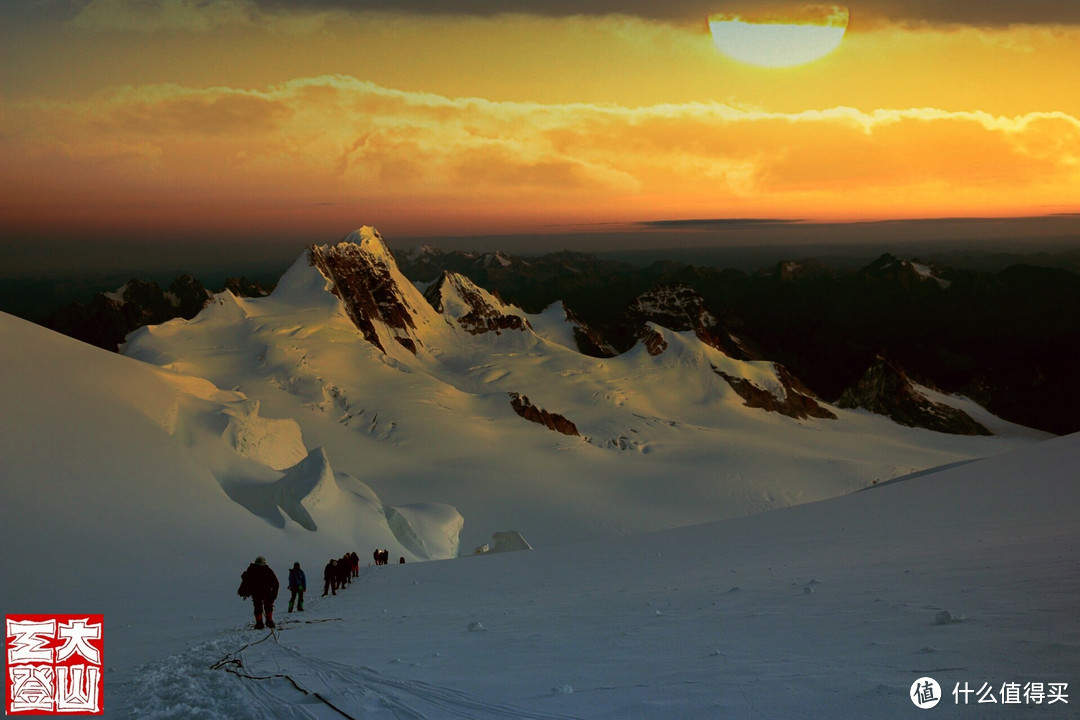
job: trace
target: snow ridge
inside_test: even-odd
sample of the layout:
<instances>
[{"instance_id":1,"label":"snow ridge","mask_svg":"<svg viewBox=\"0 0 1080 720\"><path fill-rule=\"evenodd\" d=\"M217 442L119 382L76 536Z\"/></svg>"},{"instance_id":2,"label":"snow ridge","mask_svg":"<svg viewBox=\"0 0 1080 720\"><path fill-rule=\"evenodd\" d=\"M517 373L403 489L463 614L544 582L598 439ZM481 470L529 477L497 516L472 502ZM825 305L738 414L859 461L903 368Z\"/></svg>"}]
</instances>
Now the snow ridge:
<instances>
[{"instance_id":1,"label":"snow ridge","mask_svg":"<svg viewBox=\"0 0 1080 720\"><path fill-rule=\"evenodd\" d=\"M520 311L504 304L501 300L458 273L444 272L436 282L428 288L425 297L435 310L450 318L468 333L476 335L492 332L499 336L504 330L522 331L530 327L529 322Z\"/></svg>"},{"instance_id":2,"label":"snow ridge","mask_svg":"<svg viewBox=\"0 0 1080 720\"><path fill-rule=\"evenodd\" d=\"M334 477L334 473L323 448L316 448L302 461L287 472L285 476L271 486L273 494L278 505L287 515L304 528L313 532L318 530L318 526L312 518L310 512L319 507L330 507L341 500L341 491Z\"/></svg>"}]
</instances>

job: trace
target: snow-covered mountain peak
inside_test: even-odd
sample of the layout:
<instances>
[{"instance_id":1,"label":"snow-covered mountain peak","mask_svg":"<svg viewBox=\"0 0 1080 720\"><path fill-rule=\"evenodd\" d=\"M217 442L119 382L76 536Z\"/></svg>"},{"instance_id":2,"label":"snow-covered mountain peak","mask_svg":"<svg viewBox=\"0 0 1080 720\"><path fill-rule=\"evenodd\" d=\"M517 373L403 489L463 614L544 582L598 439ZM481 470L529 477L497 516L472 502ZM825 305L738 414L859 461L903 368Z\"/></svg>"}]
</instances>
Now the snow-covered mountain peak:
<instances>
[{"instance_id":1,"label":"snow-covered mountain peak","mask_svg":"<svg viewBox=\"0 0 1080 720\"><path fill-rule=\"evenodd\" d=\"M485 267L491 267L496 265L502 267L509 267L512 263L512 259L500 250L492 253L486 253L483 257L483 263Z\"/></svg>"},{"instance_id":2,"label":"snow-covered mountain peak","mask_svg":"<svg viewBox=\"0 0 1080 720\"><path fill-rule=\"evenodd\" d=\"M345 243L358 245L360 249L374 256L388 258L389 262L393 262L392 256L381 235L378 230L371 226L364 225L350 233L342 239L341 243Z\"/></svg>"},{"instance_id":3,"label":"snow-covered mountain peak","mask_svg":"<svg viewBox=\"0 0 1080 720\"><path fill-rule=\"evenodd\" d=\"M662 298L682 314L676 330L643 313L633 327L648 329L647 341L621 352L583 354L587 329L560 304L541 314L526 314L461 276L449 273L422 292L406 278L373 235L314 248L289 273L274 296L213 307L189 323L168 323L131 339L125 353L245 393L268 417L294 420L304 436L327 448L339 490L348 498L360 482L408 501L451 500L469 522L465 546L474 547L498 527L514 527L539 544L583 537L595 526L640 529L759 510L826 497L864 487L875 480L996 451L1002 438L961 438L913 431L880 416L832 408L819 401L779 364L742 357L709 336L722 337L725 308L707 306L700 296L677 288L655 295L652 310L663 310ZM228 462L258 461L257 478L223 478L231 497L275 528L290 527L263 487L307 455L307 446L290 464L249 452ZM556 538L534 532L576 499L603 492L609 477L642 492L611 500ZM660 519L648 504L660 475L681 497ZM325 307L284 303L277 295L302 292L335 304ZM321 532L337 522L317 509L309 513ZM700 484L701 467L719 467L716 483ZM380 502L366 506L385 524ZM254 438L242 447L263 448ZM221 446L219 422L213 448Z\"/></svg>"},{"instance_id":4,"label":"snow-covered mountain peak","mask_svg":"<svg viewBox=\"0 0 1080 720\"><path fill-rule=\"evenodd\" d=\"M661 343L653 332L646 327L649 322L677 332L691 331L704 343L734 358L741 359L750 359L751 355L745 350L742 343L728 332L721 321L709 311L702 296L691 287L681 284L658 286L636 298L627 311L627 315L632 321L641 325L638 335L639 339L647 343L652 354L662 353Z\"/></svg>"},{"instance_id":5,"label":"snow-covered mountain peak","mask_svg":"<svg viewBox=\"0 0 1080 720\"><path fill-rule=\"evenodd\" d=\"M337 294L333 290L333 280L313 264L309 251L300 256L280 279L270 297L275 301L298 308L313 307L337 307L343 314L345 310Z\"/></svg>"},{"instance_id":6,"label":"snow-covered mountain peak","mask_svg":"<svg viewBox=\"0 0 1080 720\"><path fill-rule=\"evenodd\" d=\"M504 330L522 331L529 327L529 322L519 310L505 304L497 297L483 289L461 274L445 271L428 289L424 296L435 310L452 319L463 329L474 335L490 332L500 334Z\"/></svg>"}]
</instances>

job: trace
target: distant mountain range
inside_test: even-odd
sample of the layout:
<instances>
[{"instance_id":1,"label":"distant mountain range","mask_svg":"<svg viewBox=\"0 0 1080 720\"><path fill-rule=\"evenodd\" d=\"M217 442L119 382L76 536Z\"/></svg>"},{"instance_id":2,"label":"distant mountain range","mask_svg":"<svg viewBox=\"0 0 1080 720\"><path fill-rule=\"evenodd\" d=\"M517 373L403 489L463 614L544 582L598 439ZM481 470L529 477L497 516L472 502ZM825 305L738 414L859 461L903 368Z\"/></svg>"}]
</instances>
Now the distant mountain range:
<instances>
[{"instance_id":1,"label":"distant mountain range","mask_svg":"<svg viewBox=\"0 0 1080 720\"><path fill-rule=\"evenodd\" d=\"M888 414L899 422L953 432L984 432L961 417L945 420L933 406L915 414L910 401L912 384L968 396L1004 419L1062 435L1080 428L1080 276L1066 270L1016 264L997 273L963 270L884 254L858 271L840 270L813 260L787 261L754 273L661 262L642 268L569 252L530 258L442 251L423 247L400 255L402 272L417 281L431 281L443 270L457 271L506 300L534 313L560 300L580 323L579 346L582 352L600 356L624 352L638 340L643 321L651 321L674 330L691 329L734 358L778 360L823 399ZM885 384L871 380L887 369L893 381Z\"/></svg>"},{"instance_id":2,"label":"distant mountain range","mask_svg":"<svg viewBox=\"0 0 1080 720\"><path fill-rule=\"evenodd\" d=\"M48 314L39 322L44 326L74 338L105 349L116 351L129 333L143 326L159 324L175 318L191 319L210 302L214 294L197 279L188 274L177 276L164 290L157 282L133 279L113 292L97 292L88 303L72 302ZM268 294L273 286L268 287L243 277L228 278L222 289L242 297L259 297Z\"/></svg>"},{"instance_id":3,"label":"distant mountain range","mask_svg":"<svg viewBox=\"0 0 1080 720\"><path fill-rule=\"evenodd\" d=\"M704 343L737 360L768 360L780 363L791 395L808 398L801 410L789 405L786 412L814 412L817 401L884 414L902 424L958 434L983 434L989 431L962 411L928 399L935 392L965 395L1005 420L1060 435L1080 430L1080 276L1067 270L1016 264L998 272L964 270L885 254L859 270L841 269L816 260L783 261L755 273L659 261L644 268L583 253L563 252L533 257L420 248L395 253L396 269L426 292L426 303L443 312L446 292L458 298L460 322L475 332L515 329L528 320L493 309L502 302L536 314L560 302L580 353L599 358L622 355L639 342L655 352L660 343L650 325L693 334ZM73 303L51 314L41 324L99 347L116 350L130 331L177 317L191 319L214 297L195 277L180 276L164 289L155 283L133 280L114 292L97 294L88 304ZM361 332L376 344L383 342L355 307L362 282L354 288L344 282L339 289ZM273 287L234 277L225 286L236 297L262 297ZM403 310L387 322L402 324L392 341L408 346L423 341L408 331L409 313ZM395 292L387 274L363 301L375 308ZM333 275L346 260L317 252L312 256L325 274ZM746 385L732 384L749 402L761 402ZM386 272L369 264L367 274Z\"/></svg>"}]
</instances>

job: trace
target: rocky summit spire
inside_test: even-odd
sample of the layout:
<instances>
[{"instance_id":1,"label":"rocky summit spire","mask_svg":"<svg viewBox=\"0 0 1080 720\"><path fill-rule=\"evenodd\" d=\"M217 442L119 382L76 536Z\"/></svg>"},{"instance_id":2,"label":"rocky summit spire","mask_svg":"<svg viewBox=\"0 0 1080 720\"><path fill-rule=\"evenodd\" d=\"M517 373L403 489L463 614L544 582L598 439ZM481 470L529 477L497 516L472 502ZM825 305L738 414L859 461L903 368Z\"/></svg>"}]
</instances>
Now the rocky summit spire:
<instances>
[{"instance_id":1,"label":"rocky summit spire","mask_svg":"<svg viewBox=\"0 0 1080 720\"><path fill-rule=\"evenodd\" d=\"M415 355L423 345L422 328L441 322L420 293L399 271L392 255L377 230L368 225L351 233L335 245L314 245L309 248L309 260L332 285L331 291L340 298L349 317L368 341L387 354L390 342L395 342Z\"/></svg>"}]
</instances>

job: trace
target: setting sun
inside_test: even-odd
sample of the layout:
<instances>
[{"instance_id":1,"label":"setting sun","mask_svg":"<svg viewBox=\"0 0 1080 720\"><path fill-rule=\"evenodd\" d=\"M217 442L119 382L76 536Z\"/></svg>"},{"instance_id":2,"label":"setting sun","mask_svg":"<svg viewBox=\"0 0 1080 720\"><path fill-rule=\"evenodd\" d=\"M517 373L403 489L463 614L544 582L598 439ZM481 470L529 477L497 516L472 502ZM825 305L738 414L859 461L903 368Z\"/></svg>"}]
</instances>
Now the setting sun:
<instances>
[{"instance_id":1,"label":"setting sun","mask_svg":"<svg viewBox=\"0 0 1080 720\"><path fill-rule=\"evenodd\" d=\"M17 248L67 237L232 237L238 233L286 238L332 235L367 217L390 237L559 233L569 226L598 228L644 220L714 217L797 218L819 223L932 217L1074 216L1080 209L1080 72L1080 16L1057 5L1041 20L1010 4L947 9L944 4L840 0L714 0L682 11L659 3L636 14L437 12L432 2L410 11L377 12L377 0L273 1L81 0L77 3L0 1L0 228Z\"/></svg>"},{"instance_id":2,"label":"setting sun","mask_svg":"<svg viewBox=\"0 0 1080 720\"><path fill-rule=\"evenodd\" d=\"M762 19L745 18L740 15L722 14L710 16L709 25L714 44L724 54L742 62L765 67L788 67L803 64L821 58L834 50L841 42L847 29L849 14L847 8L835 6L809 6L795 16L778 17L774 16Z\"/></svg>"}]
</instances>

